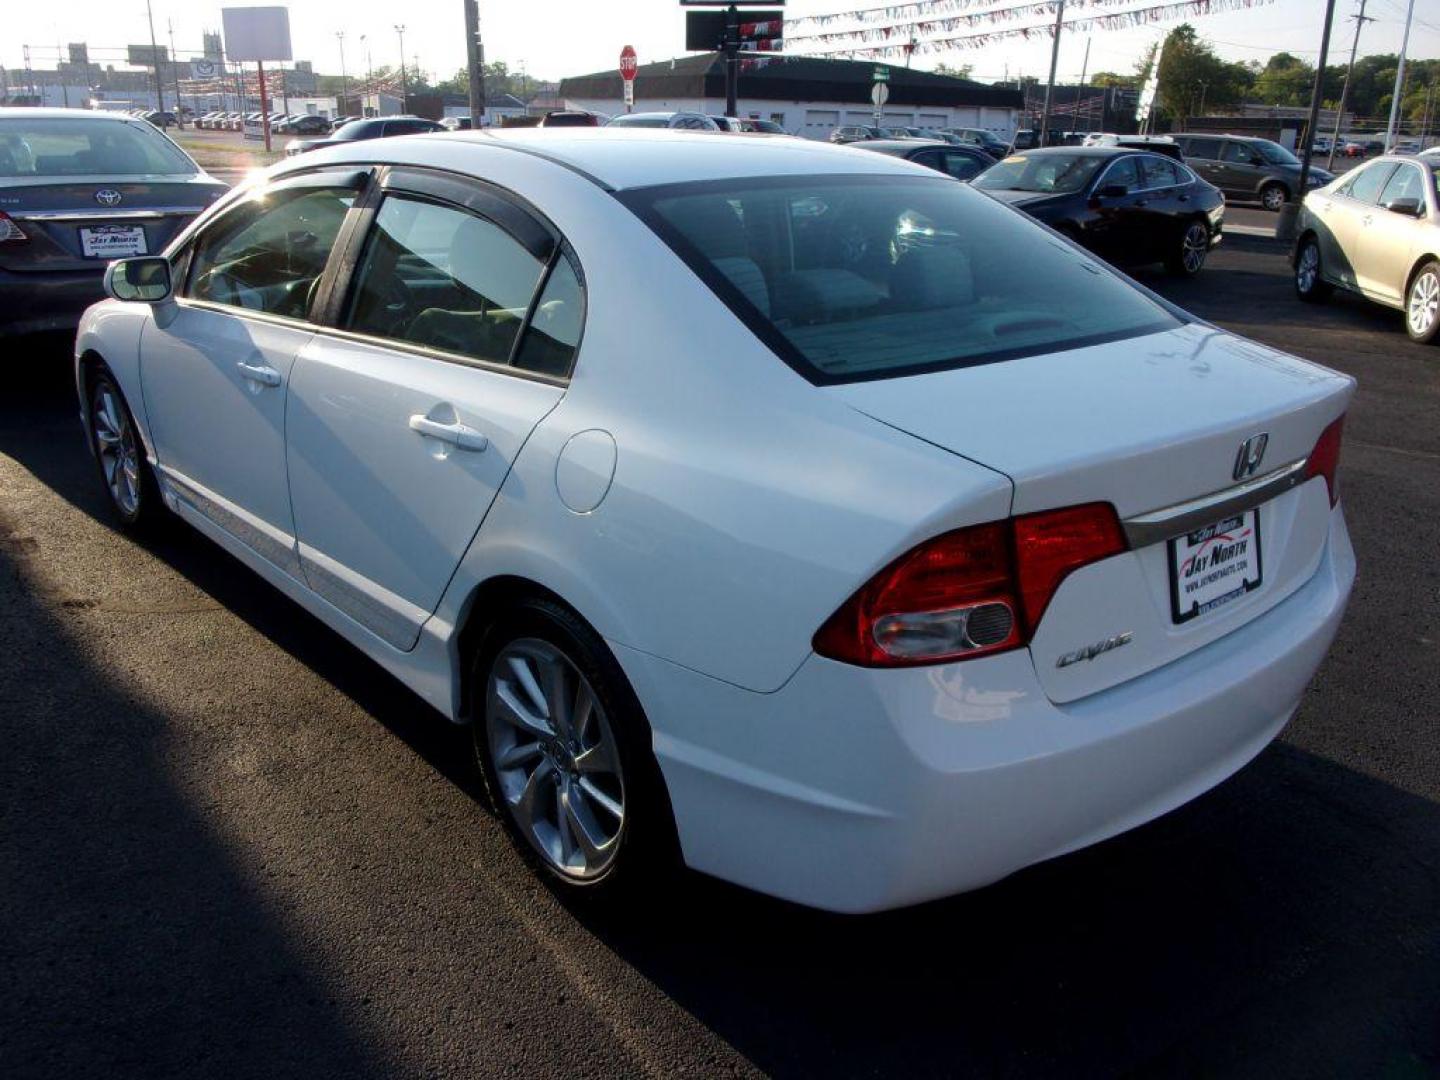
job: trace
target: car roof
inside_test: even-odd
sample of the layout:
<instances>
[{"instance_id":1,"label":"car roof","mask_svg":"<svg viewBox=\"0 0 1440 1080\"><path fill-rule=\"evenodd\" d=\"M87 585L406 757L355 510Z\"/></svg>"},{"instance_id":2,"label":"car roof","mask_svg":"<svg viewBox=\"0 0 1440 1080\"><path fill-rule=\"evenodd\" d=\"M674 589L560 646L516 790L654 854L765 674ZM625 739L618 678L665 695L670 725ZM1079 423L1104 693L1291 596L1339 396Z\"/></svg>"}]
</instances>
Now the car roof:
<instances>
[{"instance_id":1,"label":"car roof","mask_svg":"<svg viewBox=\"0 0 1440 1080\"><path fill-rule=\"evenodd\" d=\"M98 118L123 122L133 121L134 117L128 112L118 112L72 108L6 107L0 107L0 119L19 118L64 119L87 119ZM143 110L150 113L156 110Z\"/></svg>"},{"instance_id":2,"label":"car roof","mask_svg":"<svg viewBox=\"0 0 1440 1080\"><path fill-rule=\"evenodd\" d=\"M1067 145L1019 150L1015 153L1027 156L1058 154L1101 157L1112 157L1128 154L1156 152L1143 146L1101 145L1084 146L1078 145Z\"/></svg>"},{"instance_id":3,"label":"car roof","mask_svg":"<svg viewBox=\"0 0 1440 1080\"><path fill-rule=\"evenodd\" d=\"M396 141L410 144L404 153L411 163L422 164L421 146L478 144L508 148L548 159L589 176L611 189L621 189L706 180L825 173L899 173L912 176L911 167L892 157L823 142L799 139L715 140L713 132L647 128L607 127L556 127L425 133ZM400 153L401 147L369 148L356 144L350 156ZM341 160L338 150L326 150Z\"/></svg>"},{"instance_id":4,"label":"car roof","mask_svg":"<svg viewBox=\"0 0 1440 1080\"><path fill-rule=\"evenodd\" d=\"M866 140L856 145L862 148L875 151L888 152L896 152L930 148L957 149L964 153L965 148L940 140L917 138L909 139L882 139Z\"/></svg>"}]
</instances>

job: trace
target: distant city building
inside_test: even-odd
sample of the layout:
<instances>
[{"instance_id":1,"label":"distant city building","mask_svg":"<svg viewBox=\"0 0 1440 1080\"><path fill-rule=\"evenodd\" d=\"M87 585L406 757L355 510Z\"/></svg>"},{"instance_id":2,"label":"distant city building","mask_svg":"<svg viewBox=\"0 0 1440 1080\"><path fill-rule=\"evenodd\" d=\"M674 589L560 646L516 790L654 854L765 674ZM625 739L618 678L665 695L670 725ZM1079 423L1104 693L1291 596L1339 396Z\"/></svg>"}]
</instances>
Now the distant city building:
<instances>
[{"instance_id":1,"label":"distant city building","mask_svg":"<svg viewBox=\"0 0 1440 1080\"><path fill-rule=\"evenodd\" d=\"M968 127L988 129L1007 139L1016 128L1023 106L1022 92L929 72L858 61L783 56L743 60L738 79L738 112L743 116L772 120L794 135L824 140L837 125L875 123L871 92L877 66L888 67L889 98L878 122L883 126ZM677 110L721 115L726 107L724 61L720 53L706 53L640 66L636 75L634 111ZM562 80L558 92L566 107L608 114L624 113L622 82L617 69Z\"/></svg>"}]
</instances>

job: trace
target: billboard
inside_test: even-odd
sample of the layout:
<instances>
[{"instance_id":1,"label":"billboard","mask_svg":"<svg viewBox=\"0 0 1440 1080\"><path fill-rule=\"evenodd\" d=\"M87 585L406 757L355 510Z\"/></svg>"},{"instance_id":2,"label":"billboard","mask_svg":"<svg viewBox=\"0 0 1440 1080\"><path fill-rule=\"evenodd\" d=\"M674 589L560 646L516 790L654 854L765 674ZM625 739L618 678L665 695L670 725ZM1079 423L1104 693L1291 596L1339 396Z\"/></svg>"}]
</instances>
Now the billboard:
<instances>
[{"instance_id":1,"label":"billboard","mask_svg":"<svg viewBox=\"0 0 1440 1080\"><path fill-rule=\"evenodd\" d=\"M779 10L747 10L738 13L738 48L743 51L779 51L783 33L783 12ZM725 48L727 11L688 11L686 15L686 51L711 51Z\"/></svg>"},{"instance_id":2,"label":"billboard","mask_svg":"<svg viewBox=\"0 0 1440 1080\"><path fill-rule=\"evenodd\" d=\"M228 7L222 9L222 17L225 53L230 61L280 61L293 59L287 7Z\"/></svg>"}]
</instances>

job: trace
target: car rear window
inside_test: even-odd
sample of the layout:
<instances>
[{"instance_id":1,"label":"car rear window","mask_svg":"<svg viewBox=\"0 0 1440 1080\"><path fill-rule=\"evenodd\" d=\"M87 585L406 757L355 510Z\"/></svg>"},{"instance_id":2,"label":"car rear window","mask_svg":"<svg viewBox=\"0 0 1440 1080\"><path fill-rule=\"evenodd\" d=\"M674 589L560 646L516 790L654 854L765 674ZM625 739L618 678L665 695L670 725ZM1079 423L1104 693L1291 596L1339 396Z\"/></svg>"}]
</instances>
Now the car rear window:
<instances>
[{"instance_id":1,"label":"car rear window","mask_svg":"<svg viewBox=\"0 0 1440 1080\"><path fill-rule=\"evenodd\" d=\"M199 171L192 160L149 123L83 117L16 117L0 119L0 177L175 175L194 175Z\"/></svg>"},{"instance_id":2,"label":"car rear window","mask_svg":"<svg viewBox=\"0 0 1440 1080\"><path fill-rule=\"evenodd\" d=\"M617 196L646 222L769 347L813 383L859 381L990 362L1036 353L1058 351L1170 329L1181 323L1170 311L1099 262L1011 209L944 177L883 176L790 177L691 183L625 191Z\"/></svg>"}]
</instances>

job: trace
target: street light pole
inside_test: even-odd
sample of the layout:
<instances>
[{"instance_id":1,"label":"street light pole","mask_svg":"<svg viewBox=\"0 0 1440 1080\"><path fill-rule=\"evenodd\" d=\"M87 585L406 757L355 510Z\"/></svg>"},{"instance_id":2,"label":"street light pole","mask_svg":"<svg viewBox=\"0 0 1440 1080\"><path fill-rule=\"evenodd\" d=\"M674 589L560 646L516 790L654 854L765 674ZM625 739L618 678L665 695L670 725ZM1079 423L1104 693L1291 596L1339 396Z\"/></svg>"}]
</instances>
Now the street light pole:
<instances>
[{"instance_id":1,"label":"street light pole","mask_svg":"<svg viewBox=\"0 0 1440 1080\"><path fill-rule=\"evenodd\" d=\"M362 117L367 115L369 97L374 93L373 82L373 66L371 52L368 42L368 35L362 34L359 39L365 49L366 65L365 97L362 103Z\"/></svg>"},{"instance_id":2,"label":"street light pole","mask_svg":"<svg viewBox=\"0 0 1440 1080\"><path fill-rule=\"evenodd\" d=\"M1297 190L1294 198L1286 202L1282 207L1275 231L1276 238L1285 241L1292 241L1296 234L1299 210L1307 192L1313 152L1315 131L1318 124L1320 106L1323 94L1324 77L1330 39L1335 0L1327 0L1319 54L1316 67L1307 125L1304 134L1304 144Z\"/></svg>"},{"instance_id":3,"label":"street light pole","mask_svg":"<svg viewBox=\"0 0 1440 1080\"><path fill-rule=\"evenodd\" d=\"M339 30L336 35L339 46L342 81L342 94L341 94L343 114L348 114L348 83L345 60L344 47L344 30Z\"/></svg>"},{"instance_id":4,"label":"street light pole","mask_svg":"<svg viewBox=\"0 0 1440 1080\"><path fill-rule=\"evenodd\" d=\"M1038 133L1037 146L1042 147L1048 146L1048 125L1050 117L1055 84L1065 0L1058 0L1055 24L1053 34L1052 54L1040 128Z\"/></svg>"},{"instance_id":5,"label":"street light pole","mask_svg":"<svg viewBox=\"0 0 1440 1080\"><path fill-rule=\"evenodd\" d=\"M1409 34L1413 18L1414 0L1409 0L1404 31L1399 56L1395 84L1392 96L1392 102L1385 142L1385 153L1392 152L1395 140L1397 122L1403 93Z\"/></svg>"},{"instance_id":6,"label":"street light pole","mask_svg":"<svg viewBox=\"0 0 1440 1080\"><path fill-rule=\"evenodd\" d=\"M401 99L402 99L401 111L406 112L408 91L405 64L403 38L406 27L402 24L395 24L394 28L399 38L400 56Z\"/></svg>"},{"instance_id":7,"label":"street light pole","mask_svg":"<svg viewBox=\"0 0 1440 1080\"><path fill-rule=\"evenodd\" d=\"M158 54L158 46L156 42L151 1L147 0L147 17L149 25L152 52L151 56L157 96L157 111L163 114L164 110L163 91L163 85Z\"/></svg>"}]
</instances>

